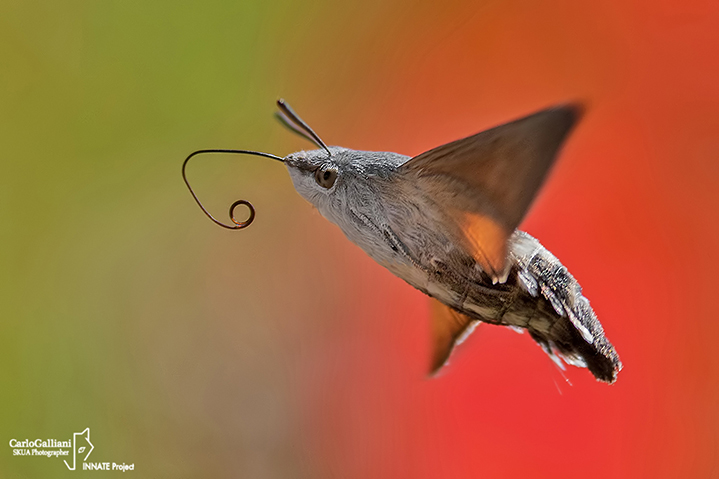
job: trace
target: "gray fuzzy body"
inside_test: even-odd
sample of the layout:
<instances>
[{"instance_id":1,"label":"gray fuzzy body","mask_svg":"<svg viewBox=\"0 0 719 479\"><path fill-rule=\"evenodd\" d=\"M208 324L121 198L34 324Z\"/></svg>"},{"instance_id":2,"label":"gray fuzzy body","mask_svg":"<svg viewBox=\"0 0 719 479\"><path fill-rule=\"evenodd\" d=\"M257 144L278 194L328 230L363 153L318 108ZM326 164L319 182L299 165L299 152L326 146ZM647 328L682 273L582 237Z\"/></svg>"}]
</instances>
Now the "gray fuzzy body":
<instances>
[{"instance_id":1,"label":"gray fuzzy body","mask_svg":"<svg viewBox=\"0 0 719 479\"><path fill-rule=\"evenodd\" d=\"M561 263L533 237L516 229L509 239L507 265L502 283L493 284L492 279L466 251L448 234L447 218L435 202L435 195L417 190L410 181L400 181L397 171L410 157L387 152L367 152L331 147L331 158L323 149L290 154L285 160L297 191L318 208L321 214L340 227L346 236L380 264L416 288L459 312L482 322L525 329L554 358L560 356L570 364L588 367L600 380L611 381L621 364L578 283ZM329 190L318 187L312 172L329 164L339 172L336 182Z\"/></svg>"}]
</instances>

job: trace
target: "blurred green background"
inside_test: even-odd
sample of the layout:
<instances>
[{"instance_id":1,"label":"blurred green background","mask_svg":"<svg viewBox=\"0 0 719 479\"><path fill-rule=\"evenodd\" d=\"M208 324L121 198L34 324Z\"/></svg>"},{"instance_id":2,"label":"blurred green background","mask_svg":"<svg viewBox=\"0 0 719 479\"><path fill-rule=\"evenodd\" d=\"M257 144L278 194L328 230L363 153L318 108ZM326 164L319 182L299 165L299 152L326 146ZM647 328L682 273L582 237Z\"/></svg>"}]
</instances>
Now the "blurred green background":
<instances>
[{"instance_id":1,"label":"blurred green background","mask_svg":"<svg viewBox=\"0 0 719 479\"><path fill-rule=\"evenodd\" d=\"M0 428L3 438L67 437L89 426L95 448L89 460L133 463L141 477L219 477L233 470L247 477L291 477L302 469L287 392L288 374L283 368L281 347L268 339L268 329L282 324L271 307L287 278L284 268L291 259L279 240L292 230L297 202L283 167L261 161L214 158L189 170L205 202L223 212L238 190L256 204L260 228L240 237L218 234L192 204L179 174L180 161L193 149L216 146L256 148L283 154L298 143L272 120L273 103L280 91L288 95L299 88L297 65L321 62L297 43L296 36L308 36L323 6L264 2L120 2L3 2L0 6L0 143L4 152L0 176L1 306L2 310ZM6 449L0 456L0 477L58 477L70 473L58 459L12 457ZM228 274L243 273L235 285L225 284ZM268 273L262 280L250 273L259 269Z\"/></svg>"},{"instance_id":2,"label":"blurred green background","mask_svg":"<svg viewBox=\"0 0 719 479\"><path fill-rule=\"evenodd\" d=\"M710 212L719 204L717 193L717 8L710 2L607 2L453 1L447 2L15 1L0 4L0 439L65 438L89 426L94 449L88 461L134 463L137 477L576 477L717 477L719 363L710 352L718 330L713 317L717 230L695 204ZM428 382L424 376L429 344L425 297L374 264L296 194L282 165L261 158L218 156L198 158L187 171L203 203L222 220L234 199L250 199L258 212L253 226L237 233L215 227L194 204L179 175L182 159L199 148L249 148L281 155L312 146L281 128L272 117L276 98L284 96L329 144L414 154L553 103L582 98L590 108L526 224L579 278L626 365L616 386L597 385L586 371L570 369L571 388L530 340L499 328L480 328L445 376ZM8 446L0 450L0 477L72 477L59 458L13 457Z\"/></svg>"}]
</instances>

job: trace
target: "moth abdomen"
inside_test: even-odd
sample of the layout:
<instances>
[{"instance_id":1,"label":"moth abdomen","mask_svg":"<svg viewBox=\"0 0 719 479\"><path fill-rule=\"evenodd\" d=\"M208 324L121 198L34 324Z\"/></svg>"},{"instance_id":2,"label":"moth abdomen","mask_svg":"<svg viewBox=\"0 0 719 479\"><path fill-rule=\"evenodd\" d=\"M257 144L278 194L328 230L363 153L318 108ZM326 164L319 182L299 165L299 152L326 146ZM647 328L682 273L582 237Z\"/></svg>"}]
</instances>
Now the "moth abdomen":
<instances>
[{"instance_id":1,"label":"moth abdomen","mask_svg":"<svg viewBox=\"0 0 719 479\"><path fill-rule=\"evenodd\" d=\"M585 366L599 379L606 382L613 382L622 366L621 362L612 344L607 340L603 328L588 301L583 295L581 286L556 257L540 244L538 240L523 232L516 230L511 241L512 246L511 254L518 272L517 276L527 294L536 299L535 310L525 326L533 337L547 352L551 356L559 355L569 364Z\"/></svg>"}]
</instances>

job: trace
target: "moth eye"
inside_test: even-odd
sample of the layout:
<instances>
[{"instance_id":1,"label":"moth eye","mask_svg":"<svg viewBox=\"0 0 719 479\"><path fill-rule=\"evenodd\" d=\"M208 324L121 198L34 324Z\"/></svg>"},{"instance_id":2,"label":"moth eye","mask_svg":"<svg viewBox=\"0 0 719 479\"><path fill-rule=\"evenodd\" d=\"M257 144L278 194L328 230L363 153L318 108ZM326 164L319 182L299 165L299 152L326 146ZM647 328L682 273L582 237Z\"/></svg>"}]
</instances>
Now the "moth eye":
<instances>
[{"instance_id":1,"label":"moth eye","mask_svg":"<svg viewBox=\"0 0 719 479\"><path fill-rule=\"evenodd\" d=\"M334 184L337 177L338 173L336 169L332 167L328 167L326 168L318 168L315 172L315 179L318 184L323 187L327 189L331 188Z\"/></svg>"}]
</instances>

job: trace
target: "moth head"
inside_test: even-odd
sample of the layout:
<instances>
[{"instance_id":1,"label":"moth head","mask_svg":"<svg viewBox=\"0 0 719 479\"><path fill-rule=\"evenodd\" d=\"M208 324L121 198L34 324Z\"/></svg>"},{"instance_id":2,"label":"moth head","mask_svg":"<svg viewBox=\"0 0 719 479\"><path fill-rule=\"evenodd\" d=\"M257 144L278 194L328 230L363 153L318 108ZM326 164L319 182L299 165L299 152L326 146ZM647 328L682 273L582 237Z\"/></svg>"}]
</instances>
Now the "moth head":
<instances>
[{"instance_id":1,"label":"moth head","mask_svg":"<svg viewBox=\"0 0 719 479\"><path fill-rule=\"evenodd\" d=\"M323 149L295 152L285 157L284 161L297 192L305 199L315 206L326 217L333 217L332 212L340 209L345 205L351 204L357 200L355 191L363 188L369 179L361 174L361 162L356 158L360 152L339 147L328 147L327 151Z\"/></svg>"},{"instance_id":2,"label":"moth head","mask_svg":"<svg viewBox=\"0 0 719 479\"><path fill-rule=\"evenodd\" d=\"M325 197L336 191L338 183L341 183L344 172L333 153L338 153L341 148L332 147L329 152L323 149L295 152L285 157L284 162L289 172L296 190L306 199L314 204L317 198Z\"/></svg>"},{"instance_id":3,"label":"moth head","mask_svg":"<svg viewBox=\"0 0 719 479\"><path fill-rule=\"evenodd\" d=\"M366 201L369 194L376 191L380 183L393 177L395 170L409 158L396 153L354 150L335 146L319 149L293 153L284 158L284 162L289 172L298 193L317 207L322 199L343 197L347 203Z\"/></svg>"}]
</instances>

